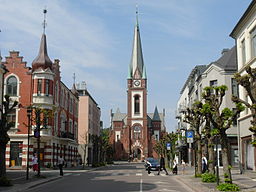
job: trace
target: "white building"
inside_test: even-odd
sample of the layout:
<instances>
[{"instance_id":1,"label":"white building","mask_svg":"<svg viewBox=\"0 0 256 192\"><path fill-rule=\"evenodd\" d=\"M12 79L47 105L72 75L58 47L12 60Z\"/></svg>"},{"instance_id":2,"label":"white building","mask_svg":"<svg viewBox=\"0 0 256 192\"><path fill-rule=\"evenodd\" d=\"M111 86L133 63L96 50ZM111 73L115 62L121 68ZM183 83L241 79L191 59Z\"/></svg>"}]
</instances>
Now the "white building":
<instances>
[{"instance_id":1,"label":"white building","mask_svg":"<svg viewBox=\"0 0 256 192\"><path fill-rule=\"evenodd\" d=\"M217 61L213 62L208 65L199 65L194 68L190 74L185 84L182 89L180 98L178 102L178 111L182 112L183 108L191 107L194 102L202 100L202 94L204 87L210 86L214 86L227 85L228 89L222 103L221 108L227 107L231 109L236 107L235 106L231 99L232 95L237 95L238 93L237 85L233 78L233 75L237 70L235 46L231 49L223 49L221 57ZM235 120L231 128L227 130L227 133L231 147L230 155L231 163L234 167L238 165L238 158L237 135L237 125ZM182 115L180 115L178 119L178 125L179 129L189 129L189 126L182 122ZM218 162L220 166L222 165L221 158L221 149L219 145L218 150L218 156L219 160ZM191 154L190 158L189 159L193 156Z\"/></svg>"},{"instance_id":2,"label":"white building","mask_svg":"<svg viewBox=\"0 0 256 192\"><path fill-rule=\"evenodd\" d=\"M256 1L253 0L243 15L234 28L230 35L236 42L237 58L238 69L238 73L242 75L246 74L245 67L250 66L255 69L256 65ZM256 149L252 146L250 142L252 141L253 135L248 129L251 125L250 121L252 118L251 114L250 109L246 108L246 110L241 113L238 122L238 126L240 129L239 135L240 133L241 151L241 160L243 168L256 170ZM244 88L240 86L239 89L239 97L244 100L250 102L250 100Z\"/></svg>"}]
</instances>

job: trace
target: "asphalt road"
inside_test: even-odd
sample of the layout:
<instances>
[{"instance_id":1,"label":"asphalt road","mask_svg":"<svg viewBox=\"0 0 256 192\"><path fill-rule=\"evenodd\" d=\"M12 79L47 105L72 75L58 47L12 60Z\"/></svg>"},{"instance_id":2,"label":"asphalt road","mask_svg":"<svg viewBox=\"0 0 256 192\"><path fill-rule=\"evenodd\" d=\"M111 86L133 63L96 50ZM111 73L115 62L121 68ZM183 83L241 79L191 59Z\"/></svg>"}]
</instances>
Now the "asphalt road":
<instances>
[{"instance_id":1,"label":"asphalt road","mask_svg":"<svg viewBox=\"0 0 256 192\"><path fill-rule=\"evenodd\" d=\"M145 170L143 164L127 163L116 165L100 168L100 169L88 172L73 172L65 173L63 178L52 182L47 183L31 189L26 192L80 192L86 191L91 192L142 192L146 191L155 192L192 192L192 190L178 181L175 175L170 175L166 176L163 171L159 176L155 170L150 175Z\"/></svg>"}]
</instances>

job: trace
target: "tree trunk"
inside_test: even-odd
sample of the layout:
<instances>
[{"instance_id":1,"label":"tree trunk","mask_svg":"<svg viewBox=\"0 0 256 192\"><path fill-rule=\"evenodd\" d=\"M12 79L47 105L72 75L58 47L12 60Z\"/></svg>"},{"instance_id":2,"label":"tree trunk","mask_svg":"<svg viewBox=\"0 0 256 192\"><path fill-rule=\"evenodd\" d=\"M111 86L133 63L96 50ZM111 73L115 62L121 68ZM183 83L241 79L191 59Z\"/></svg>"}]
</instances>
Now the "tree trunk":
<instances>
[{"instance_id":1,"label":"tree trunk","mask_svg":"<svg viewBox=\"0 0 256 192\"><path fill-rule=\"evenodd\" d=\"M5 157L6 151L6 144L8 143L2 142L0 144L0 177L5 177L6 175L6 161Z\"/></svg>"},{"instance_id":2,"label":"tree trunk","mask_svg":"<svg viewBox=\"0 0 256 192\"><path fill-rule=\"evenodd\" d=\"M201 140L201 136L197 142L197 150L198 148L197 153L197 159L198 171L197 169L198 173L198 174L202 174L202 149Z\"/></svg>"},{"instance_id":3,"label":"tree trunk","mask_svg":"<svg viewBox=\"0 0 256 192\"><path fill-rule=\"evenodd\" d=\"M208 139L208 154L209 156L208 159L209 157L208 162L208 167L209 173L215 174L214 163L215 162L214 157L214 147L213 138L211 137L209 138Z\"/></svg>"},{"instance_id":4,"label":"tree trunk","mask_svg":"<svg viewBox=\"0 0 256 192\"><path fill-rule=\"evenodd\" d=\"M229 145L227 136L225 132L222 132L221 136L221 140L222 156L223 169L224 177L224 181L227 183L232 183L231 166L229 164L228 152L229 150Z\"/></svg>"}]
</instances>

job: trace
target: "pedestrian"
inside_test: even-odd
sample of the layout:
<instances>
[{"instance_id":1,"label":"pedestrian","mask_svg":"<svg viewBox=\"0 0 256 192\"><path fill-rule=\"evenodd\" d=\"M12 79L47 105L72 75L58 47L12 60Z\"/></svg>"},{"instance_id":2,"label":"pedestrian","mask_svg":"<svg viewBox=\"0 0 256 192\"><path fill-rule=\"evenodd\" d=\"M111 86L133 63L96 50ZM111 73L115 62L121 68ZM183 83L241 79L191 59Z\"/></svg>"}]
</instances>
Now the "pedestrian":
<instances>
[{"instance_id":1,"label":"pedestrian","mask_svg":"<svg viewBox=\"0 0 256 192\"><path fill-rule=\"evenodd\" d=\"M178 172L177 163L175 159L174 158L173 165L173 174L176 174L176 176Z\"/></svg>"},{"instance_id":2,"label":"pedestrian","mask_svg":"<svg viewBox=\"0 0 256 192\"><path fill-rule=\"evenodd\" d=\"M65 161L62 157L62 156L61 154L58 160L58 164L60 172L60 176L63 176L63 168Z\"/></svg>"},{"instance_id":3,"label":"pedestrian","mask_svg":"<svg viewBox=\"0 0 256 192\"><path fill-rule=\"evenodd\" d=\"M184 160L182 158L181 166L182 164L182 174L185 174L185 170L186 164Z\"/></svg>"},{"instance_id":4,"label":"pedestrian","mask_svg":"<svg viewBox=\"0 0 256 192\"><path fill-rule=\"evenodd\" d=\"M38 161L37 154L35 153L33 153L32 160L32 167L34 172L37 172L38 170Z\"/></svg>"},{"instance_id":5,"label":"pedestrian","mask_svg":"<svg viewBox=\"0 0 256 192\"><path fill-rule=\"evenodd\" d=\"M205 173L207 170L208 169L207 165L208 161L207 163L207 159L204 154L202 157L202 173Z\"/></svg>"},{"instance_id":6,"label":"pedestrian","mask_svg":"<svg viewBox=\"0 0 256 192\"><path fill-rule=\"evenodd\" d=\"M87 157L87 165L88 167L90 162L89 161L89 157Z\"/></svg>"},{"instance_id":7,"label":"pedestrian","mask_svg":"<svg viewBox=\"0 0 256 192\"><path fill-rule=\"evenodd\" d=\"M165 172L167 176L168 174L168 173L165 167L165 160L163 155L161 155L160 162L160 166L158 170L158 174L159 176L160 172L162 168Z\"/></svg>"}]
</instances>

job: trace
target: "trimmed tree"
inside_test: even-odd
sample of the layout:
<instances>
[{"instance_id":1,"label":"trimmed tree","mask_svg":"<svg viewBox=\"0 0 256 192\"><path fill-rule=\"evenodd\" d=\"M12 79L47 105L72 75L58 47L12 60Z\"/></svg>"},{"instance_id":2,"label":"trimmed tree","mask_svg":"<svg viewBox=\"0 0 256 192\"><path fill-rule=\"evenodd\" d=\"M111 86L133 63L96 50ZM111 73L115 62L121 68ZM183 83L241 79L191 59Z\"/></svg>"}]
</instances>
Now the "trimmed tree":
<instances>
[{"instance_id":1,"label":"trimmed tree","mask_svg":"<svg viewBox=\"0 0 256 192\"><path fill-rule=\"evenodd\" d=\"M255 148L256 146L256 68L252 68L249 66L248 65L245 69L245 71L248 73L243 75L242 76L238 73L235 74L234 77L238 84L242 86L246 91L251 101L251 103L250 103L247 101L241 99L236 96L234 96L233 95L232 100L237 103L239 102L243 103L246 107L250 109L252 117L251 124L251 125L249 128L249 129L253 134L254 137L252 141L252 144Z\"/></svg>"},{"instance_id":2,"label":"trimmed tree","mask_svg":"<svg viewBox=\"0 0 256 192\"><path fill-rule=\"evenodd\" d=\"M224 171L225 182L230 183L232 183L231 168L228 152L230 151L230 146L228 141L228 137L226 133L226 130L230 128L233 122L236 118L237 116L244 108L241 103L236 103L236 111L234 112L228 108L225 108L221 109L222 102L227 90L227 86L223 85L222 86L212 87L205 87L202 96L205 102L204 107L205 111L209 110L208 111L209 117L213 127L210 134L219 136L222 151L223 173Z\"/></svg>"},{"instance_id":3,"label":"trimmed tree","mask_svg":"<svg viewBox=\"0 0 256 192\"><path fill-rule=\"evenodd\" d=\"M202 173L202 138L200 130L200 128L202 125L204 121L204 117L202 112L202 108L203 104L199 101L196 101L192 106L191 108L187 108L186 113L185 111L185 116L183 120L186 123L190 124L191 127L195 134L195 142L196 148L195 146L196 153L197 159L196 157L197 165L196 167L196 161L195 163L195 176L203 174Z\"/></svg>"},{"instance_id":4,"label":"trimmed tree","mask_svg":"<svg viewBox=\"0 0 256 192\"><path fill-rule=\"evenodd\" d=\"M8 95L5 95L4 97L5 99L2 104L4 108L0 109L1 113L0 126L0 177L5 177L6 175L6 161L5 156L6 150L6 146L10 139L8 132L15 124L15 122L8 122L7 118L9 113L18 106L18 102L16 101L12 102L12 101Z\"/></svg>"}]
</instances>

